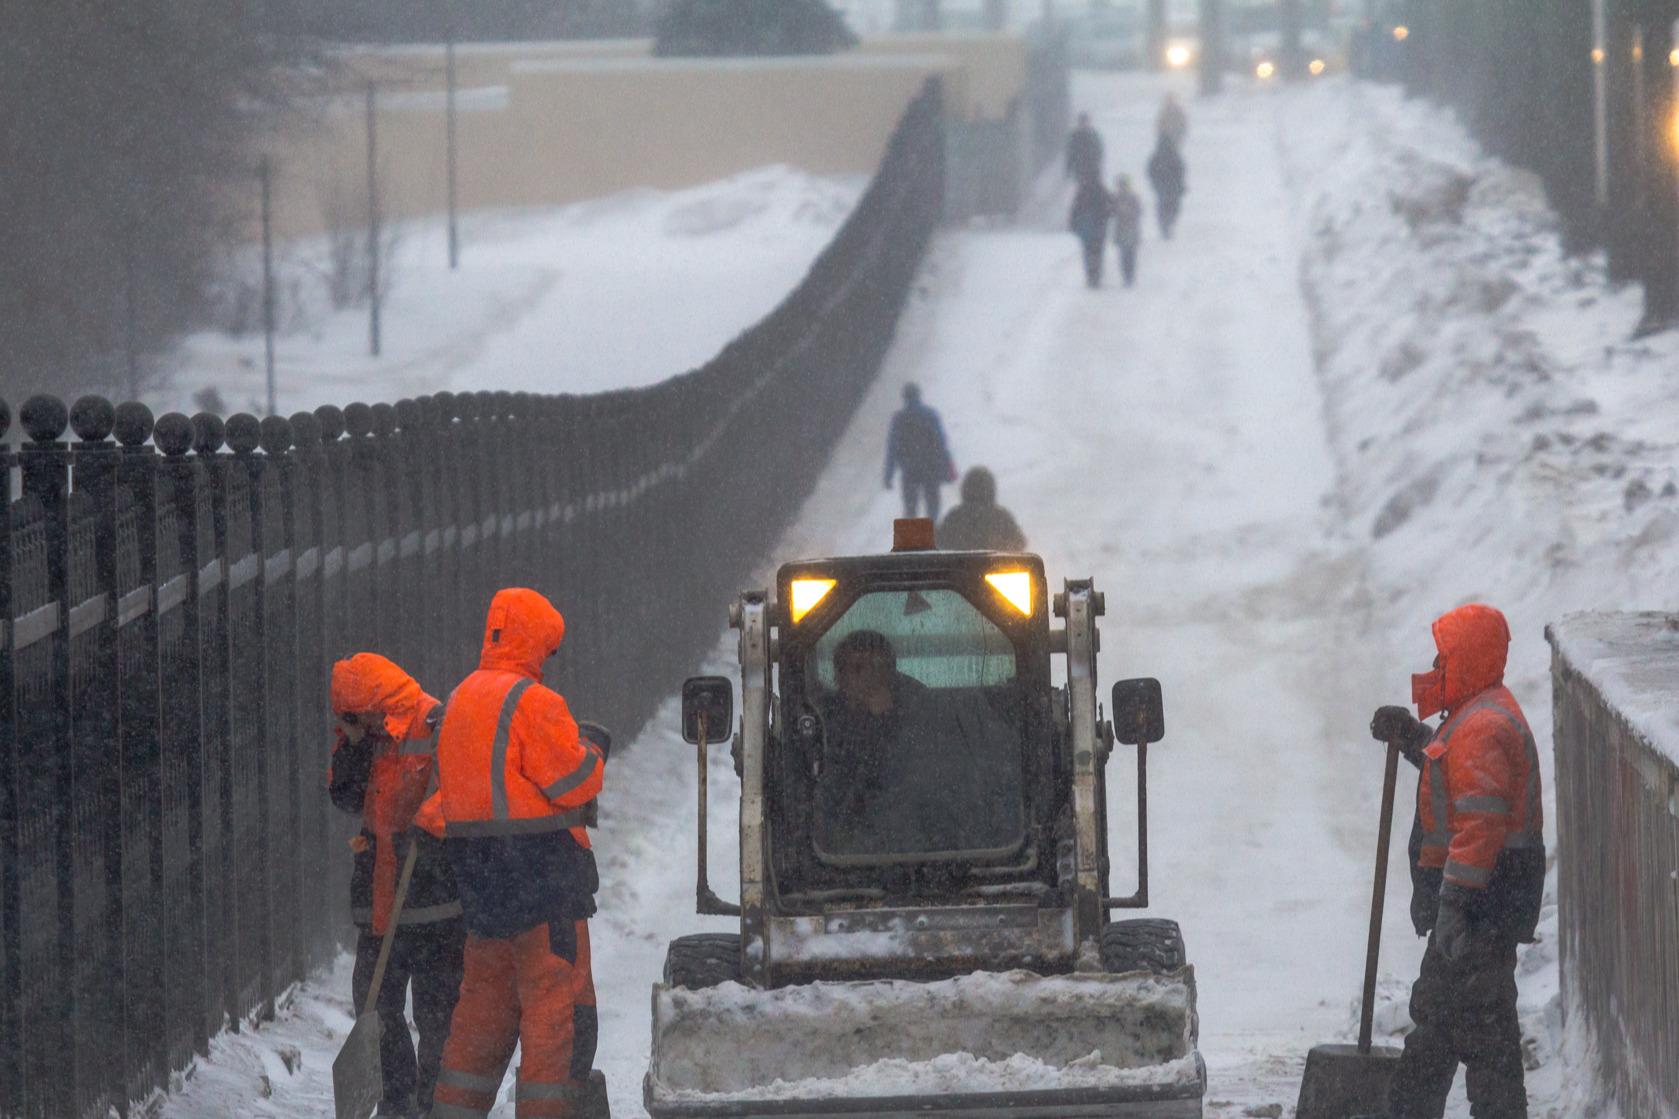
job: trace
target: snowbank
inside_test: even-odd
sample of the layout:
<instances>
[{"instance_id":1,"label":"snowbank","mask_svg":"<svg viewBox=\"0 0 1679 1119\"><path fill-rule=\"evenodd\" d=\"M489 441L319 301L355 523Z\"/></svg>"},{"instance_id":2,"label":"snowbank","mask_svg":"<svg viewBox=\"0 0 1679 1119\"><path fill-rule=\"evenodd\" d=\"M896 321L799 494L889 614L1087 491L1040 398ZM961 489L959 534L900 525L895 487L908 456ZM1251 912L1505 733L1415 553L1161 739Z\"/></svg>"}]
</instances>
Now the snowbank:
<instances>
[{"instance_id":1,"label":"snowbank","mask_svg":"<svg viewBox=\"0 0 1679 1119\"><path fill-rule=\"evenodd\" d=\"M812 984L760 992L732 983L705 990L656 988L654 1012L655 1047L650 1075L655 1097L662 1100L795 1098L1004 1091L1028 1088L1090 1088L1196 1084L1201 1074L1194 1048L1194 978L1187 968L1174 976L1081 974L1046 978L1024 971L973 975L937 982L880 981Z\"/></svg>"}]
</instances>

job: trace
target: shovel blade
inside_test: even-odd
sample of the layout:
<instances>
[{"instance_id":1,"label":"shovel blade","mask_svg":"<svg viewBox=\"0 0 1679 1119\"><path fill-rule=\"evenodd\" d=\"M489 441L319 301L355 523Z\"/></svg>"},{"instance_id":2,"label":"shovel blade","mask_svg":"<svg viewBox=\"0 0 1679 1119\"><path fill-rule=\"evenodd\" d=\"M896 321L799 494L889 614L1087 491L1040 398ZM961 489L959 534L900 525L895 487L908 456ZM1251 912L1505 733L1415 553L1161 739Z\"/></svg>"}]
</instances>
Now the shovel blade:
<instances>
[{"instance_id":1,"label":"shovel blade","mask_svg":"<svg viewBox=\"0 0 1679 1119\"><path fill-rule=\"evenodd\" d=\"M381 1025L377 1012L359 1015L333 1064L332 1071L336 1119L369 1119L383 1096L383 1083L380 1053Z\"/></svg>"},{"instance_id":2,"label":"shovel blade","mask_svg":"<svg viewBox=\"0 0 1679 1119\"><path fill-rule=\"evenodd\" d=\"M1347 1119L1351 1116L1386 1112L1389 1085L1399 1060L1400 1049L1375 1045L1367 1052L1361 1052L1355 1044L1329 1044L1315 1047L1309 1052L1297 1107L1297 1119Z\"/></svg>"}]
</instances>

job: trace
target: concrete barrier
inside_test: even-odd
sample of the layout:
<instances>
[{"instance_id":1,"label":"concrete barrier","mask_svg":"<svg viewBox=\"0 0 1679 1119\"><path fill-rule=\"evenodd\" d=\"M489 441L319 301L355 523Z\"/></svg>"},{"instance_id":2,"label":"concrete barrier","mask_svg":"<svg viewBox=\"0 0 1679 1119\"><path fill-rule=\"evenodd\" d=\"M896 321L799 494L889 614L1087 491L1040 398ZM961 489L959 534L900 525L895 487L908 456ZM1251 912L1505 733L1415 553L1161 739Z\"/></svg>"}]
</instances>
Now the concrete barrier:
<instances>
[{"instance_id":1,"label":"concrete barrier","mask_svg":"<svg viewBox=\"0 0 1679 1119\"><path fill-rule=\"evenodd\" d=\"M1600 1093L1615 1102L1624 1116L1663 1119L1679 1117L1679 614L1574 614L1546 629L1553 650L1560 952L1564 1006L1569 1032L1594 1051Z\"/></svg>"},{"instance_id":2,"label":"concrete barrier","mask_svg":"<svg viewBox=\"0 0 1679 1119\"><path fill-rule=\"evenodd\" d=\"M869 174L877 166L893 128L928 77L939 77L951 119L983 126L1013 119L1026 79L1026 47L1016 35L979 35L878 37L847 53L831 56L720 60L654 59L649 41L464 45L457 50L458 199L461 210L564 204L639 187L679 189L777 162L820 174ZM374 84L380 210L386 220L441 214L447 203L444 51L438 46L351 50L336 57L335 94L312 100L263 145L273 169L273 226L281 239L365 226L367 163L366 85Z\"/></svg>"}]
</instances>

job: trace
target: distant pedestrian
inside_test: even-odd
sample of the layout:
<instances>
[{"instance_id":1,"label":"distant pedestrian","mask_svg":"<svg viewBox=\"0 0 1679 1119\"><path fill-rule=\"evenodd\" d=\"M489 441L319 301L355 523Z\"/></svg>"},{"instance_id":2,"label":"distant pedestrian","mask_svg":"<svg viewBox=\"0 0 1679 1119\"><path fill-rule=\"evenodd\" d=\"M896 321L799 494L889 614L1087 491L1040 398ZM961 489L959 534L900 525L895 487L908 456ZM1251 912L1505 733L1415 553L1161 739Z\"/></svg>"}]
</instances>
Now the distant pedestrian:
<instances>
[{"instance_id":1,"label":"distant pedestrian","mask_svg":"<svg viewBox=\"0 0 1679 1119\"><path fill-rule=\"evenodd\" d=\"M1188 124L1186 112L1173 93L1167 93L1157 117L1157 134L1170 141L1174 148L1181 149L1187 136Z\"/></svg>"},{"instance_id":2,"label":"distant pedestrian","mask_svg":"<svg viewBox=\"0 0 1679 1119\"><path fill-rule=\"evenodd\" d=\"M996 502L997 483L994 475L984 466L968 469L961 482L961 502L947 514L937 527L936 540L939 549L957 551L1023 551L1026 547L1026 540L1013 516Z\"/></svg>"},{"instance_id":3,"label":"distant pedestrian","mask_svg":"<svg viewBox=\"0 0 1679 1119\"><path fill-rule=\"evenodd\" d=\"M1113 198L1098 180L1084 180L1078 186L1069 216L1069 227L1081 242L1087 285L1092 289L1099 287L1101 282L1107 230L1113 207Z\"/></svg>"},{"instance_id":4,"label":"distant pedestrian","mask_svg":"<svg viewBox=\"0 0 1679 1119\"><path fill-rule=\"evenodd\" d=\"M888 437L884 484L889 490L895 473L900 473L904 513L905 517L915 517L922 508L925 516L937 521L940 510L940 486L955 481L956 476L942 424L936 411L922 402L919 386L911 382L902 389L903 406L892 418Z\"/></svg>"},{"instance_id":5,"label":"distant pedestrian","mask_svg":"<svg viewBox=\"0 0 1679 1119\"><path fill-rule=\"evenodd\" d=\"M1134 284L1144 204L1133 189L1129 175L1122 175L1117 177L1113 199L1113 219L1114 233L1124 285L1129 288Z\"/></svg>"},{"instance_id":6,"label":"distant pedestrian","mask_svg":"<svg viewBox=\"0 0 1679 1119\"><path fill-rule=\"evenodd\" d=\"M1183 196L1187 193L1187 176L1185 163L1178 148L1163 134L1159 139L1147 167L1148 177L1157 197L1157 216L1162 237L1169 240L1179 216Z\"/></svg>"},{"instance_id":7,"label":"distant pedestrian","mask_svg":"<svg viewBox=\"0 0 1679 1119\"><path fill-rule=\"evenodd\" d=\"M1101 138L1091 124L1088 113L1080 113L1076 127L1069 136L1066 149L1066 175L1077 183L1094 182L1099 184L1102 180L1104 152Z\"/></svg>"}]
</instances>

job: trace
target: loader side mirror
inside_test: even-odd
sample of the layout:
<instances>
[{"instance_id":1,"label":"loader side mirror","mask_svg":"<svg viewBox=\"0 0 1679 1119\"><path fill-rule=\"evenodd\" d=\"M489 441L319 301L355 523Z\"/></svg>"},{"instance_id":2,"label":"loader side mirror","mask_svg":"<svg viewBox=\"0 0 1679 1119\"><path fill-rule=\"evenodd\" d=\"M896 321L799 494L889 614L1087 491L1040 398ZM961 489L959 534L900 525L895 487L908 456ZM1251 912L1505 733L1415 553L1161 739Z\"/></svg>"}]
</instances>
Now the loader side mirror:
<instances>
[{"instance_id":1,"label":"loader side mirror","mask_svg":"<svg viewBox=\"0 0 1679 1119\"><path fill-rule=\"evenodd\" d=\"M733 695L731 682L724 676L691 677L684 682L681 695L682 735L685 741L691 744L699 744L703 720L706 740L711 743L723 741L733 733Z\"/></svg>"},{"instance_id":2,"label":"loader side mirror","mask_svg":"<svg viewBox=\"0 0 1679 1119\"><path fill-rule=\"evenodd\" d=\"M1112 723L1117 740L1128 745L1140 746L1159 741L1164 738L1164 721L1162 692L1159 680L1152 678L1139 678L1115 682L1112 692Z\"/></svg>"}]
</instances>

